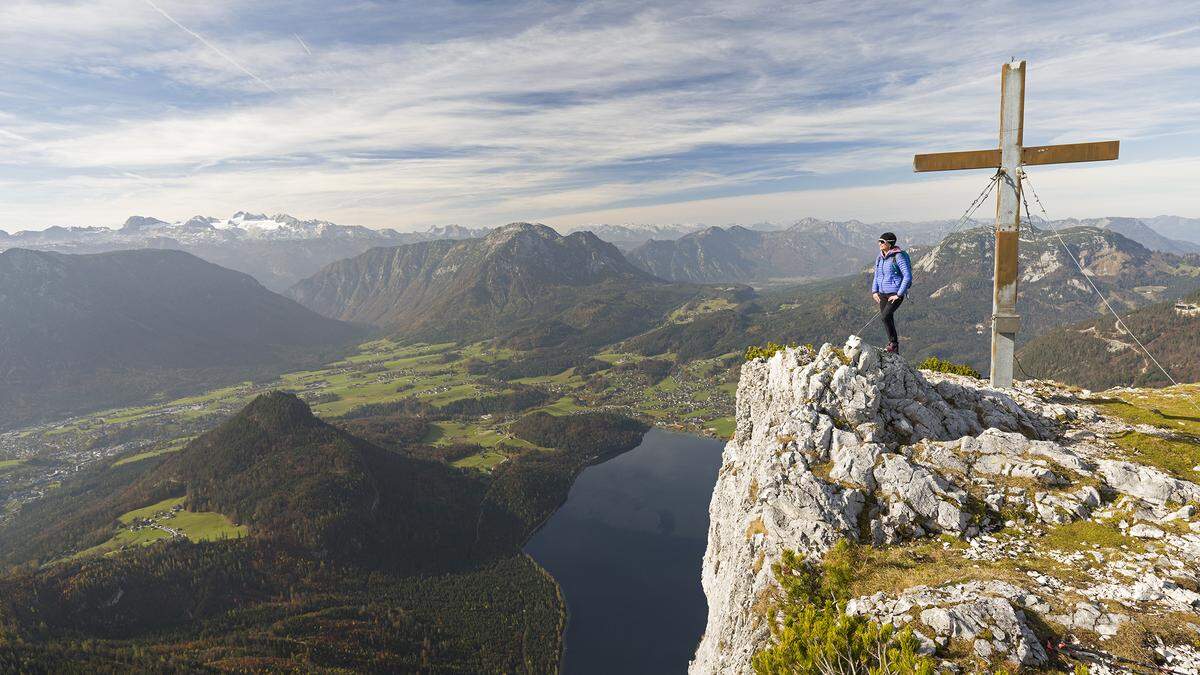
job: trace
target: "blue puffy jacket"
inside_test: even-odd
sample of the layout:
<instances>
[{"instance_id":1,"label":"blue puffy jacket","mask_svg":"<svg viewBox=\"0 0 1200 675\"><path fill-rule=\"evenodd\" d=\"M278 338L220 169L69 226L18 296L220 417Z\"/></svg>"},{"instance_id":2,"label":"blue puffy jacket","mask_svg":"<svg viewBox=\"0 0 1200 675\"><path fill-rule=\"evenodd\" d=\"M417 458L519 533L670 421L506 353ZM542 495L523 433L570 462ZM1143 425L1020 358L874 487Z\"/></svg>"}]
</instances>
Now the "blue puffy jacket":
<instances>
[{"instance_id":1,"label":"blue puffy jacket","mask_svg":"<svg viewBox=\"0 0 1200 675\"><path fill-rule=\"evenodd\" d=\"M908 253L895 246L886 253L881 253L875 262L874 277L872 288L873 293L904 296L907 292L912 282L911 262Z\"/></svg>"}]
</instances>

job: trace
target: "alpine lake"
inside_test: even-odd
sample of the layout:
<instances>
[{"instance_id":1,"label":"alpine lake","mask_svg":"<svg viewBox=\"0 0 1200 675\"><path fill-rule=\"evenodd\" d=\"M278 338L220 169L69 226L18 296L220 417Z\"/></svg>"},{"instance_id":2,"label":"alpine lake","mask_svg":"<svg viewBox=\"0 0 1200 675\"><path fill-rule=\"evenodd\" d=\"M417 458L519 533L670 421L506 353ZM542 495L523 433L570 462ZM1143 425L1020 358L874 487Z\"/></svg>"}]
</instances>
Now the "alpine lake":
<instances>
[{"instance_id":1,"label":"alpine lake","mask_svg":"<svg viewBox=\"0 0 1200 675\"><path fill-rule=\"evenodd\" d=\"M576 480L563 506L533 535L525 550L559 582L569 610L562 670L568 675L596 673L684 673L706 626L707 606L700 579L709 522L708 511L724 445L722 441L652 428L635 449L585 469Z\"/></svg>"}]
</instances>

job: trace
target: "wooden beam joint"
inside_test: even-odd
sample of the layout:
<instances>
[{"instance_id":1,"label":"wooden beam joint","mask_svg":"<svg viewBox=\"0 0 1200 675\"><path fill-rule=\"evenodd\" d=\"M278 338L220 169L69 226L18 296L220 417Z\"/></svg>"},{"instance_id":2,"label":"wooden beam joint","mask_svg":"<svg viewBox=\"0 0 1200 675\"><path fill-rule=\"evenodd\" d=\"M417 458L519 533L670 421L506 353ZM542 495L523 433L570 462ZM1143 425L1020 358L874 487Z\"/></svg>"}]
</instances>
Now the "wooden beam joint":
<instances>
[{"instance_id":1,"label":"wooden beam joint","mask_svg":"<svg viewBox=\"0 0 1200 675\"><path fill-rule=\"evenodd\" d=\"M1037 165L1116 160L1119 156L1119 140L1098 142L1025 147L1021 149L1021 165ZM1001 149L996 149L920 154L914 156L913 165L914 172L922 172L998 168L1001 164Z\"/></svg>"}]
</instances>

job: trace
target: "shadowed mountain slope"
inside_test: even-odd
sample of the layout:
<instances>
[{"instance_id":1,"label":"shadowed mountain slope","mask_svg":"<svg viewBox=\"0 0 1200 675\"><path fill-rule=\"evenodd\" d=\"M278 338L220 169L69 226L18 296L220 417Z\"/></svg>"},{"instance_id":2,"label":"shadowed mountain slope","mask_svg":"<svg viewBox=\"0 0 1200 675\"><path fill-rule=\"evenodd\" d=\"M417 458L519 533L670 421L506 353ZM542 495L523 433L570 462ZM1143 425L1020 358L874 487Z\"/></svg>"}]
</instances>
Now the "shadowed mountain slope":
<instances>
[{"instance_id":1,"label":"shadowed mountain slope","mask_svg":"<svg viewBox=\"0 0 1200 675\"><path fill-rule=\"evenodd\" d=\"M282 368L312 362L315 354L354 336L360 331L344 323L332 321L266 289L249 276L208 263L184 252L146 250L77 255L9 248L0 254L0 413L0 426L103 406L115 406L152 396L277 372Z\"/></svg>"}]
</instances>

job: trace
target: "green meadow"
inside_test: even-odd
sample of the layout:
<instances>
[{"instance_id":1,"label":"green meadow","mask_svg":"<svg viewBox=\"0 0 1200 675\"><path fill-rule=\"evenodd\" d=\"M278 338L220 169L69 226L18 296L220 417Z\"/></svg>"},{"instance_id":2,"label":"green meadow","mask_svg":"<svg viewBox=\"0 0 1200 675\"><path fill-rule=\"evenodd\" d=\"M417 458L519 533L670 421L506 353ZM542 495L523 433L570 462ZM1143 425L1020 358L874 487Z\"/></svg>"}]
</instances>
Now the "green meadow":
<instances>
[{"instance_id":1,"label":"green meadow","mask_svg":"<svg viewBox=\"0 0 1200 675\"><path fill-rule=\"evenodd\" d=\"M165 500L121 515L118 519L121 527L112 538L101 544L77 553L74 557L108 553L129 546L140 546L171 538L172 534L161 528L168 528L180 533L192 542L240 538L250 533L247 527L235 524L222 514L214 512L193 512L185 510L172 511L177 506L182 505L184 497ZM161 527L142 526L134 531L134 523L139 520L152 520Z\"/></svg>"}]
</instances>

